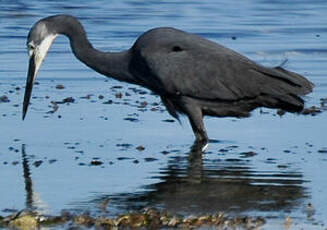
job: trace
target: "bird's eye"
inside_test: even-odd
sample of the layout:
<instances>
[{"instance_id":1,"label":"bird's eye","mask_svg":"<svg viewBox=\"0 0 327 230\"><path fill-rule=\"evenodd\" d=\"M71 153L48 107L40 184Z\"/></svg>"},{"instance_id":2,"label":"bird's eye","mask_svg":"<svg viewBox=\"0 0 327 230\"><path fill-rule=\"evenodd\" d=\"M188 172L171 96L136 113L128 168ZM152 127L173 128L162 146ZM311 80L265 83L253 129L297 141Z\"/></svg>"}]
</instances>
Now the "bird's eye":
<instances>
[{"instance_id":1,"label":"bird's eye","mask_svg":"<svg viewBox=\"0 0 327 230\"><path fill-rule=\"evenodd\" d=\"M179 46L177 45L173 47L172 46L172 51L175 52L180 52L184 50Z\"/></svg>"},{"instance_id":2,"label":"bird's eye","mask_svg":"<svg viewBox=\"0 0 327 230\"><path fill-rule=\"evenodd\" d=\"M27 43L27 48L30 50L34 50L35 48L35 46L34 45L29 43L28 45Z\"/></svg>"}]
</instances>

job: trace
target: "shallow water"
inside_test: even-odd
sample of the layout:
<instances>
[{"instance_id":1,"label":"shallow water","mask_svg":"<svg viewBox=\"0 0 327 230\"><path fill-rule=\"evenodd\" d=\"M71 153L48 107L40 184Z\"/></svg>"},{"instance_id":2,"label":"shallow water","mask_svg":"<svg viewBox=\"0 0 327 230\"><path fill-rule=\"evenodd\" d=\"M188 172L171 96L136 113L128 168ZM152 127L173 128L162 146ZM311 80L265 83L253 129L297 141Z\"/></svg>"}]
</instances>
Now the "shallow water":
<instances>
[{"instance_id":1,"label":"shallow water","mask_svg":"<svg viewBox=\"0 0 327 230\"><path fill-rule=\"evenodd\" d=\"M327 216L326 193L327 139L325 135L327 129L326 112L313 116L287 114L279 118L274 110L264 109L254 111L252 117L245 119L223 118L206 118L205 122L211 142L209 148L202 157L189 152L193 139L193 134L186 119L182 119L182 125L173 121L160 103L160 99L143 88L108 79L92 71L76 60L70 50L67 38L57 37L38 75L39 84L34 87L32 102L25 121L21 121L21 110L28 60L24 41L29 29L34 22L47 15L61 13L73 14L81 20L93 45L102 50L120 50L128 48L143 31L158 26L172 26L198 34L231 48L262 64L270 66L278 65L287 59L286 68L304 75L316 85L314 92L305 97L308 106L320 106L320 98L327 98L327 35L326 18L327 6L324 1L295 1L287 4L282 1L185 1L181 3L170 1L106 1L28 1L5 1L0 1L0 96L6 95L10 102L0 102L0 125L1 129L0 150L0 215L7 215L16 210L31 208L50 214L58 214L64 209L76 212L88 211L93 215L103 215L112 216L129 211L139 210L147 206L163 208L171 212L185 215L206 214L222 211L230 215L264 216L269 220L263 229L283 228L285 217L292 217L292 228L325 229ZM73 96L74 103L59 104L59 110L53 113L52 101L60 101ZM65 89L56 89L57 84L63 84Z\"/></svg>"}]
</instances>

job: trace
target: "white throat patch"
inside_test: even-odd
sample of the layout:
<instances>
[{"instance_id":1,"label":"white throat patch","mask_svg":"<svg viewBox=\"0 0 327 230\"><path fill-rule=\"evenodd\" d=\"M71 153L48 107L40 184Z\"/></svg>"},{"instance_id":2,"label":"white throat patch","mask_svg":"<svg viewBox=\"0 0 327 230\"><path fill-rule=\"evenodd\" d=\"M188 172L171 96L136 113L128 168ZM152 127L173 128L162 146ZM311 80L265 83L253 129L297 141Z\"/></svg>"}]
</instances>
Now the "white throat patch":
<instances>
[{"instance_id":1,"label":"white throat patch","mask_svg":"<svg viewBox=\"0 0 327 230\"><path fill-rule=\"evenodd\" d=\"M35 47L34 53L35 57L35 75L36 75L47 53L50 47L54 40L57 36L57 34L53 34L49 35L43 40L39 46Z\"/></svg>"}]
</instances>

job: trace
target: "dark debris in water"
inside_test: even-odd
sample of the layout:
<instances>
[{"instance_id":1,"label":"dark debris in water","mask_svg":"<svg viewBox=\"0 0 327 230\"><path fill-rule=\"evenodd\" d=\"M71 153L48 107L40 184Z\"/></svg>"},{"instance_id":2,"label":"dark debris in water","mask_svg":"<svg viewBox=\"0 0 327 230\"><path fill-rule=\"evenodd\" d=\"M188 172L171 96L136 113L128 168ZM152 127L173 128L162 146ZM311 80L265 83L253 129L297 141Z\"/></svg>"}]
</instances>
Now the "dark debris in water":
<instances>
[{"instance_id":1,"label":"dark debris in water","mask_svg":"<svg viewBox=\"0 0 327 230\"><path fill-rule=\"evenodd\" d=\"M38 161L33 162L33 165L36 167L42 166L40 165L44 162L41 160L36 160Z\"/></svg>"},{"instance_id":2,"label":"dark debris in water","mask_svg":"<svg viewBox=\"0 0 327 230\"><path fill-rule=\"evenodd\" d=\"M309 115L314 116L322 112L321 108L319 108L315 106L312 106L308 108L305 108L302 112L303 115Z\"/></svg>"},{"instance_id":3,"label":"dark debris in water","mask_svg":"<svg viewBox=\"0 0 327 230\"><path fill-rule=\"evenodd\" d=\"M176 121L172 119L165 119L161 121L165 122L172 123Z\"/></svg>"},{"instance_id":4,"label":"dark debris in water","mask_svg":"<svg viewBox=\"0 0 327 230\"><path fill-rule=\"evenodd\" d=\"M258 154L252 151L247 151L249 152L244 152L240 153L240 157L243 158L247 158L252 157Z\"/></svg>"},{"instance_id":5,"label":"dark debris in water","mask_svg":"<svg viewBox=\"0 0 327 230\"><path fill-rule=\"evenodd\" d=\"M72 97L68 97L66 98L65 98L61 101L56 101L57 104L74 103L75 101L76 100Z\"/></svg>"},{"instance_id":6,"label":"dark debris in water","mask_svg":"<svg viewBox=\"0 0 327 230\"><path fill-rule=\"evenodd\" d=\"M327 108L327 97L325 98L321 98L320 100L320 104L322 108Z\"/></svg>"},{"instance_id":7,"label":"dark debris in water","mask_svg":"<svg viewBox=\"0 0 327 230\"><path fill-rule=\"evenodd\" d=\"M10 102L10 101L6 95L4 95L0 97L0 103L6 103Z\"/></svg>"},{"instance_id":8,"label":"dark debris in water","mask_svg":"<svg viewBox=\"0 0 327 230\"><path fill-rule=\"evenodd\" d=\"M117 157L117 160L121 161L122 160L130 160L135 158L127 157Z\"/></svg>"},{"instance_id":9,"label":"dark debris in water","mask_svg":"<svg viewBox=\"0 0 327 230\"><path fill-rule=\"evenodd\" d=\"M82 99L86 99L87 100L92 99L90 98L94 95L90 94L88 94L85 96L79 97Z\"/></svg>"},{"instance_id":10,"label":"dark debris in water","mask_svg":"<svg viewBox=\"0 0 327 230\"><path fill-rule=\"evenodd\" d=\"M139 151L141 151L145 150L145 147L141 145L140 145L135 148Z\"/></svg>"},{"instance_id":11,"label":"dark debris in water","mask_svg":"<svg viewBox=\"0 0 327 230\"><path fill-rule=\"evenodd\" d=\"M52 110L47 112L48 113L55 113L58 109L59 107L57 103L53 101L50 102L52 106Z\"/></svg>"},{"instance_id":12,"label":"dark debris in water","mask_svg":"<svg viewBox=\"0 0 327 230\"><path fill-rule=\"evenodd\" d=\"M212 215L186 216L174 215L169 214L167 211L160 211L156 209L147 208L140 212L128 213L112 218L102 216L98 217L93 217L86 213L78 215L63 211L61 215L57 216L49 216L38 214L37 212L27 211L22 211L3 217L0 216L0 228L25 229L23 230L36 229L47 227L61 227L69 225L74 229L86 228L105 229L119 228L128 229L161 229L165 228L188 229L203 227L217 227L221 229L256 229L265 224L266 220L261 217L251 217L247 216L233 217L225 216L222 212Z\"/></svg>"},{"instance_id":13,"label":"dark debris in water","mask_svg":"<svg viewBox=\"0 0 327 230\"><path fill-rule=\"evenodd\" d=\"M75 101L76 100L72 97L68 97L66 98L65 98L61 101L51 101L50 104L52 104L48 107L52 107L52 110L48 111L47 114L52 114L58 111L59 107L58 105L61 104L65 104L74 103ZM59 118L61 118L60 114L58 117Z\"/></svg>"},{"instance_id":14,"label":"dark debris in water","mask_svg":"<svg viewBox=\"0 0 327 230\"><path fill-rule=\"evenodd\" d=\"M133 145L128 143L122 143L120 144L116 144L117 147L121 147L121 150L126 150L131 148L132 146L133 148Z\"/></svg>"},{"instance_id":15,"label":"dark debris in water","mask_svg":"<svg viewBox=\"0 0 327 230\"><path fill-rule=\"evenodd\" d=\"M318 150L318 153L327 153L327 147L325 147L323 148Z\"/></svg>"},{"instance_id":16,"label":"dark debris in water","mask_svg":"<svg viewBox=\"0 0 327 230\"><path fill-rule=\"evenodd\" d=\"M112 100L108 100L108 101L103 102L103 104L112 104L114 102Z\"/></svg>"},{"instance_id":17,"label":"dark debris in water","mask_svg":"<svg viewBox=\"0 0 327 230\"><path fill-rule=\"evenodd\" d=\"M57 87L55 88L60 90L65 88L65 86L61 84L57 84L56 86Z\"/></svg>"},{"instance_id":18,"label":"dark debris in water","mask_svg":"<svg viewBox=\"0 0 327 230\"><path fill-rule=\"evenodd\" d=\"M127 117L125 118L124 119L124 120L134 122L138 122L139 120L137 118Z\"/></svg>"},{"instance_id":19,"label":"dark debris in water","mask_svg":"<svg viewBox=\"0 0 327 230\"><path fill-rule=\"evenodd\" d=\"M146 161L144 162L151 162L156 161L159 159L151 157L147 157L143 159Z\"/></svg>"},{"instance_id":20,"label":"dark debris in water","mask_svg":"<svg viewBox=\"0 0 327 230\"><path fill-rule=\"evenodd\" d=\"M90 165L94 166L98 166L103 164L103 162L99 160L95 159L91 161L90 164Z\"/></svg>"}]
</instances>

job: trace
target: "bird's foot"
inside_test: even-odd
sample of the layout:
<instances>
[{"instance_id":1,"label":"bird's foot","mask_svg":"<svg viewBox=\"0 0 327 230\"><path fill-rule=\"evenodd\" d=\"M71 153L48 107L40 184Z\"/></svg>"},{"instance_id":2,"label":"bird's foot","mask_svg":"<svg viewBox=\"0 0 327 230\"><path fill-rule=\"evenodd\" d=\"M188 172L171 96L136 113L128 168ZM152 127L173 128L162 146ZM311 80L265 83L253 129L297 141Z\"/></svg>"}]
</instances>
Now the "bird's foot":
<instances>
[{"instance_id":1,"label":"bird's foot","mask_svg":"<svg viewBox=\"0 0 327 230\"><path fill-rule=\"evenodd\" d=\"M202 150L203 152L208 148L209 144L210 143L206 143L206 144L202 146Z\"/></svg>"},{"instance_id":2,"label":"bird's foot","mask_svg":"<svg viewBox=\"0 0 327 230\"><path fill-rule=\"evenodd\" d=\"M191 148L191 152L201 152L201 153L205 151L208 148L209 144L207 139L203 140L195 140Z\"/></svg>"}]
</instances>

